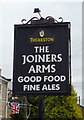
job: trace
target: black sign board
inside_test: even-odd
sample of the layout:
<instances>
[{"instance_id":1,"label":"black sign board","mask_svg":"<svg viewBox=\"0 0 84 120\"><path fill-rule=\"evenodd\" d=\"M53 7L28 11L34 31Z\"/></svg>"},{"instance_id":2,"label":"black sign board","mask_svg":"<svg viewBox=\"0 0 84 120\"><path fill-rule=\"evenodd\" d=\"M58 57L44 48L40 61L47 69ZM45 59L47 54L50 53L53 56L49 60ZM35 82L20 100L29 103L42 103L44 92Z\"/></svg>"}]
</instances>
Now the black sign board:
<instances>
[{"instance_id":1,"label":"black sign board","mask_svg":"<svg viewBox=\"0 0 84 120\"><path fill-rule=\"evenodd\" d=\"M13 93L16 95L38 95L42 94L47 95L69 95L70 93L70 70L71 72L70 63L70 22L67 22L63 23L48 24L38 25L15 25L14 28L14 57L13 76Z\"/></svg>"}]
</instances>

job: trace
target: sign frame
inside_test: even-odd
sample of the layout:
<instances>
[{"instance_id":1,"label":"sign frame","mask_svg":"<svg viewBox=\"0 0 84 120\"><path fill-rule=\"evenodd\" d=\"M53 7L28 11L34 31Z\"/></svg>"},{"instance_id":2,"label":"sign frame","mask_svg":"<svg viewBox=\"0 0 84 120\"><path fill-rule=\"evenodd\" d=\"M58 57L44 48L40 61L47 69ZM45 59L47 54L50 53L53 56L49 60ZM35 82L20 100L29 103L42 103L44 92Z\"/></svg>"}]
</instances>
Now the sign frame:
<instances>
[{"instance_id":1,"label":"sign frame","mask_svg":"<svg viewBox=\"0 0 84 120\"><path fill-rule=\"evenodd\" d=\"M71 95L71 44L70 31L71 25L70 24L72 23L68 22L64 22L62 23L45 24L36 25L28 24L23 24L25 25L20 24L14 25L14 54L13 69L13 95L19 95L17 96L21 95L19 96L23 95L21 96L36 95ZM68 43L67 41L68 45L68 78L69 78L67 86L67 91L66 92L64 91L59 92L55 91L55 92L50 91L46 92L45 91L41 92L42 91L38 92L39 91L35 92L30 92L32 91L28 92L19 92L16 90L15 90L17 86L15 80L15 75L16 77L15 73L16 75L15 71L16 71L15 65L17 61L16 62L16 58L18 55L16 49L17 37L18 31L19 29L23 29L30 28L30 29L35 28L46 28L48 27L52 28L53 27L60 27L58 28L63 27L67 27L67 32L66 30L67 34L66 32L67 39ZM43 46L43 44L41 45L41 44L40 42L39 46L42 46ZM36 43L34 43L34 46L36 46Z\"/></svg>"}]
</instances>

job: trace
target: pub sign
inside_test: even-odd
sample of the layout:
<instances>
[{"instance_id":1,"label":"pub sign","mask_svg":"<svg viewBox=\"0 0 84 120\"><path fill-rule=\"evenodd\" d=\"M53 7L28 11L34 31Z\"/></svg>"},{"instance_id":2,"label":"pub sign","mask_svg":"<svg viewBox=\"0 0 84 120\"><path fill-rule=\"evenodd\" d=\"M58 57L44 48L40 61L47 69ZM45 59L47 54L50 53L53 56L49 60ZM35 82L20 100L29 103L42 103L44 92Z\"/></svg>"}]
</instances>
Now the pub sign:
<instances>
[{"instance_id":1,"label":"pub sign","mask_svg":"<svg viewBox=\"0 0 84 120\"><path fill-rule=\"evenodd\" d=\"M47 95L68 95L70 94L71 86L71 77L70 79L71 73L71 61L70 57L71 52L70 47L70 22L66 22L62 23L49 24L31 25L33 24L25 25L14 25L14 56L13 75L13 93L16 95L38 95L42 94Z\"/></svg>"}]
</instances>

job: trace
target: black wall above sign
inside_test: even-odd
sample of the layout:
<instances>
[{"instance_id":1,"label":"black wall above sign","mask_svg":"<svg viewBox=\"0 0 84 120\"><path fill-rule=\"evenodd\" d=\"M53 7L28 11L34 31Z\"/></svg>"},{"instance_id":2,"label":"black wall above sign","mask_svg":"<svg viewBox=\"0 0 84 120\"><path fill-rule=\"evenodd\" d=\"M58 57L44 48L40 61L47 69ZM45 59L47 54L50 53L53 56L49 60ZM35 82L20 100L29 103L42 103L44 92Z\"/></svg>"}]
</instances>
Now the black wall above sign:
<instances>
[{"instance_id":1,"label":"black wall above sign","mask_svg":"<svg viewBox=\"0 0 84 120\"><path fill-rule=\"evenodd\" d=\"M71 57L70 59L71 54L71 50L70 43L71 43L70 38L70 22L66 22L64 23L60 23L33 25L15 25L14 28L14 57L13 76L13 91L14 95L38 95L42 94L49 95L70 95L71 91L71 77L70 79L71 73Z\"/></svg>"}]
</instances>

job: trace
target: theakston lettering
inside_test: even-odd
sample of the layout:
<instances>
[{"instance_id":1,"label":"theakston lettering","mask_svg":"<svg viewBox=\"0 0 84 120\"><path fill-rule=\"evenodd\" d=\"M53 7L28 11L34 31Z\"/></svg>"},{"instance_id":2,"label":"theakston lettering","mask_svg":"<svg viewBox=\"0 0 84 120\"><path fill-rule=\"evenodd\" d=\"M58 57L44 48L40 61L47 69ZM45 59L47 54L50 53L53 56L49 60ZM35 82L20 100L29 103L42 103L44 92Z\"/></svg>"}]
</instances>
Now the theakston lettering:
<instances>
[{"instance_id":1,"label":"theakston lettering","mask_svg":"<svg viewBox=\"0 0 84 120\"><path fill-rule=\"evenodd\" d=\"M50 42L54 41L54 38L29 38L30 42Z\"/></svg>"},{"instance_id":2,"label":"theakston lettering","mask_svg":"<svg viewBox=\"0 0 84 120\"><path fill-rule=\"evenodd\" d=\"M58 55L54 54L45 54L39 55L41 54L38 54L34 55L22 55L22 63L23 65L27 63L33 63L33 62L37 63L44 62L42 63L47 62L47 63L54 62L61 62L62 60L62 54L56 54Z\"/></svg>"}]
</instances>

